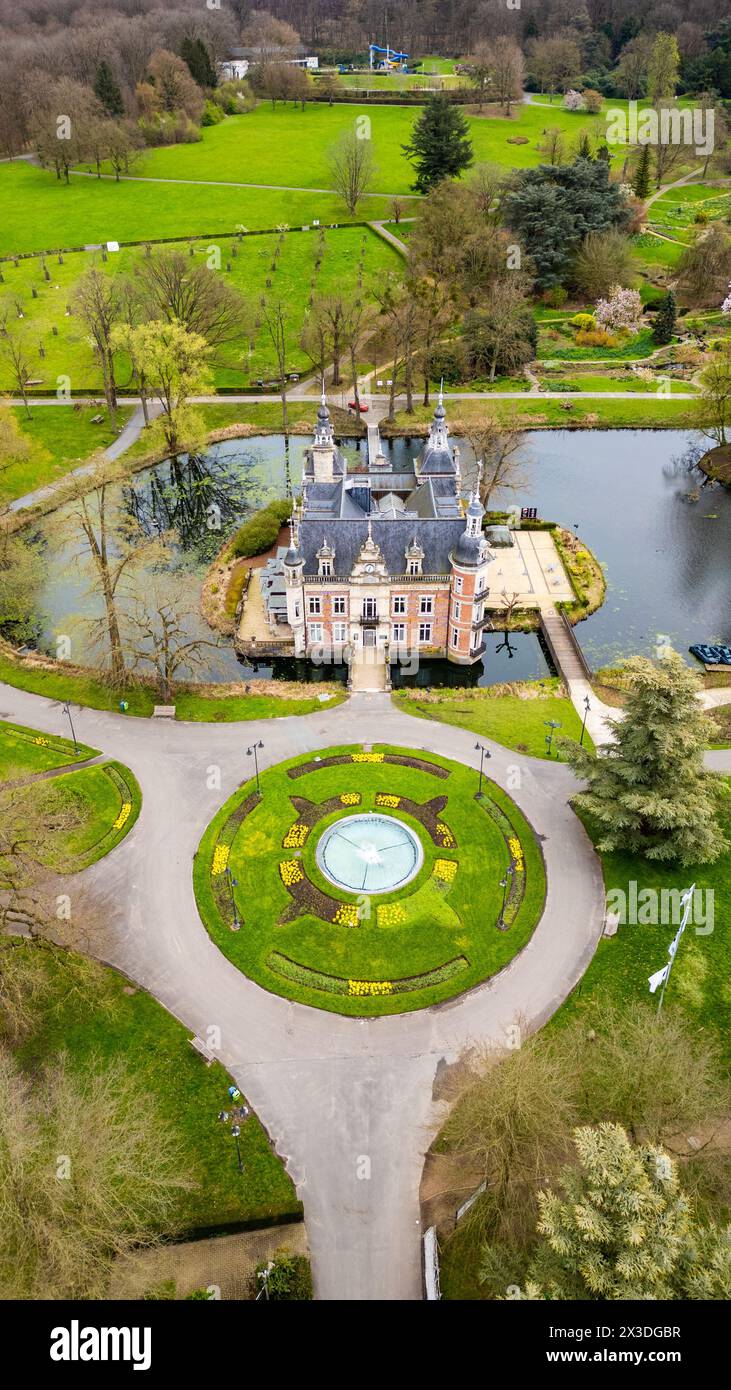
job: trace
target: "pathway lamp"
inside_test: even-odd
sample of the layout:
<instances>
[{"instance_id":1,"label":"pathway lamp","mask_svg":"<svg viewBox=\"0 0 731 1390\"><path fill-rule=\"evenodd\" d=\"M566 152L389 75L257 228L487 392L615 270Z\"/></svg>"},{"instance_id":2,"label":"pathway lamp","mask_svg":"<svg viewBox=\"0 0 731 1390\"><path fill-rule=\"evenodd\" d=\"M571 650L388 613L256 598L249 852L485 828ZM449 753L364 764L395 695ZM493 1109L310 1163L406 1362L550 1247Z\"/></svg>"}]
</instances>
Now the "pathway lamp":
<instances>
[{"instance_id":1,"label":"pathway lamp","mask_svg":"<svg viewBox=\"0 0 731 1390\"><path fill-rule=\"evenodd\" d=\"M478 798L482 793L482 787L484 771L484 763L485 759L490 759L491 755L490 751L477 741L474 749L480 753L480 767L478 791Z\"/></svg>"},{"instance_id":2,"label":"pathway lamp","mask_svg":"<svg viewBox=\"0 0 731 1390\"><path fill-rule=\"evenodd\" d=\"M74 747L74 752L78 754L78 746L71 714L69 703L67 700L63 706L63 711L66 715L69 721Z\"/></svg>"},{"instance_id":3,"label":"pathway lamp","mask_svg":"<svg viewBox=\"0 0 731 1390\"><path fill-rule=\"evenodd\" d=\"M512 859L505 872L504 878L500 882L500 886L503 890L503 896L501 909L498 924L499 929L503 929L505 925L505 913L507 902L509 889L512 884L512 880L514 872L514 865Z\"/></svg>"},{"instance_id":4,"label":"pathway lamp","mask_svg":"<svg viewBox=\"0 0 731 1390\"><path fill-rule=\"evenodd\" d=\"M239 1125L236 1124L232 1126L231 1133L235 1141L237 1154L238 1170L242 1174L244 1170L239 1141L239 1137L241 1132Z\"/></svg>"},{"instance_id":5,"label":"pathway lamp","mask_svg":"<svg viewBox=\"0 0 731 1390\"><path fill-rule=\"evenodd\" d=\"M234 890L238 886L238 882L232 875L231 869L227 865L225 872L228 883L230 894L233 913L233 917L232 930L238 931L241 925L238 913Z\"/></svg>"},{"instance_id":6,"label":"pathway lamp","mask_svg":"<svg viewBox=\"0 0 731 1390\"><path fill-rule=\"evenodd\" d=\"M545 726L549 728L549 733L546 735L545 740L547 748L547 754L550 758L552 750L552 743L555 730L560 729L562 726L561 722L552 720L548 721L544 721Z\"/></svg>"},{"instance_id":7,"label":"pathway lamp","mask_svg":"<svg viewBox=\"0 0 731 1390\"><path fill-rule=\"evenodd\" d=\"M580 741L580 745L583 745L583 741L586 725L587 717L591 707L588 695L586 695L584 699L584 713Z\"/></svg>"},{"instance_id":8,"label":"pathway lamp","mask_svg":"<svg viewBox=\"0 0 731 1390\"><path fill-rule=\"evenodd\" d=\"M261 793L258 762L258 751L264 748L263 741L256 742L247 749L247 756L254 756L255 768L256 789L259 796Z\"/></svg>"}]
</instances>

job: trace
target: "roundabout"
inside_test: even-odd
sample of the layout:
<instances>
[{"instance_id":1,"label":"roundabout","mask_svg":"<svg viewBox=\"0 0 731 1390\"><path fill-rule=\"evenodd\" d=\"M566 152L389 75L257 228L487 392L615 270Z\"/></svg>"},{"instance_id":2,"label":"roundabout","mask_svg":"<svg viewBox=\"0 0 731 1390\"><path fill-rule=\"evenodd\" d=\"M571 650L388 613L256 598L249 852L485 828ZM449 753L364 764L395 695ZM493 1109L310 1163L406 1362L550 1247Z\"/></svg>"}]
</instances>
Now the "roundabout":
<instances>
[{"instance_id":1,"label":"roundabout","mask_svg":"<svg viewBox=\"0 0 731 1390\"><path fill-rule=\"evenodd\" d=\"M538 841L514 801L499 787L453 761L388 745L338 747L269 768L256 784L246 782L223 807L207 829L195 860L194 881L199 911L214 943L244 975L271 991L318 1009L368 1016L416 1010L458 995L499 972L528 942L545 903L545 873Z\"/></svg>"}]
</instances>

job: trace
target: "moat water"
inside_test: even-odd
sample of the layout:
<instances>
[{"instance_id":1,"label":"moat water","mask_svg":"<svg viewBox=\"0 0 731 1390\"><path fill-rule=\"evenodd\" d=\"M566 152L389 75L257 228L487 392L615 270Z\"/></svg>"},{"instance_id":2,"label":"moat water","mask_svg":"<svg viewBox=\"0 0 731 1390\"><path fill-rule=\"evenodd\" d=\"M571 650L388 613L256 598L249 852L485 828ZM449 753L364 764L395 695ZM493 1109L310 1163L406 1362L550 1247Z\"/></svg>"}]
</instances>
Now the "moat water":
<instances>
[{"instance_id":1,"label":"moat water","mask_svg":"<svg viewBox=\"0 0 731 1390\"><path fill-rule=\"evenodd\" d=\"M685 653L692 642L731 642L731 492L718 486L699 488L699 474L687 471L688 450L702 451L708 442L688 431L534 431L526 433L519 488L494 494L492 506L537 506L539 515L575 529L604 565L608 592L603 607L576 630L591 667L596 668L636 652L651 654L661 640ZM118 584L118 608L129 615L140 602L173 600L188 639L212 640L212 633L199 614L201 579L227 535L256 508L299 481L306 439L268 436L215 444L203 457L168 460L107 491L107 513L112 552L132 543L136 555ZM72 507L58 512L37 538L44 552L45 578L38 602L44 620L40 646L55 655L59 639L69 638L71 659L81 663L101 661L104 641L94 624L104 616L95 577ZM459 685L546 676L550 668L536 635L488 633L484 661L466 670L444 662L428 663L407 683ZM229 642L203 648L194 678L220 681L258 676L346 679L344 667L310 669L307 663L284 662L255 668L238 661ZM384 445L399 472L421 449L420 439L398 439ZM168 542L164 556L152 554L149 543L164 534ZM366 444L346 439L343 452L355 459ZM463 469L469 473L470 450L463 444Z\"/></svg>"}]
</instances>

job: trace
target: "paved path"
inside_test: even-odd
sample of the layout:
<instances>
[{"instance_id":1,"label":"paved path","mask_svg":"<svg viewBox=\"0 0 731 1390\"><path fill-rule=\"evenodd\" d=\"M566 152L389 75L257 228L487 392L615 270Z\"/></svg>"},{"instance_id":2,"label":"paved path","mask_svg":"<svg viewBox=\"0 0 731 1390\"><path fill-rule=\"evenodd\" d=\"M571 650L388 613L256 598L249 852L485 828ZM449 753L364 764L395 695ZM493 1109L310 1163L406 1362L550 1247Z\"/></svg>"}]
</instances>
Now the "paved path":
<instances>
[{"instance_id":1,"label":"paved path","mask_svg":"<svg viewBox=\"0 0 731 1390\"><path fill-rule=\"evenodd\" d=\"M83 889L91 885L110 923L106 957L152 993L192 1031L205 1037L210 1025L221 1029L221 1060L254 1105L288 1167L304 1204L317 1296L324 1299L417 1299L421 1297L419 1186L424 1154L444 1115L434 1090L444 1068L475 1043L504 1043L509 1025L538 1028L553 1012L587 967L602 929L604 897L600 866L583 828L567 804L576 784L566 766L528 759L492 744L491 775L510 791L540 836L549 879L546 909L529 945L498 977L453 1002L399 1017L355 1021L272 996L240 974L214 947L199 920L192 888L191 863L203 830L225 797L251 773L245 747L252 738L262 738L264 767L291 755L344 742L386 740L451 756L475 767L474 734L434 722L428 725L397 710L385 695L358 695L336 709L308 716L235 725L158 723L84 709L75 714L77 736L132 767L144 794L141 816L123 844L83 876ZM0 684L0 715L51 733L60 731L61 707L47 700ZM221 789L207 790L212 767L221 768ZM370 1160L370 1180L358 1180L363 1158Z\"/></svg>"},{"instance_id":2,"label":"paved path","mask_svg":"<svg viewBox=\"0 0 731 1390\"><path fill-rule=\"evenodd\" d=\"M71 175L75 177L109 180L115 182L126 182L219 187L244 188L271 191L280 191L339 196L335 188L243 182L228 180L185 179L155 176L133 175L122 175L118 180L114 174L100 174L79 170L70 170ZM360 195L364 198L401 198L419 201L423 195L416 193L399 193L384 191L370 191ZM343 226L352 225L344 222Z\"/></svg>"}]
</instances>

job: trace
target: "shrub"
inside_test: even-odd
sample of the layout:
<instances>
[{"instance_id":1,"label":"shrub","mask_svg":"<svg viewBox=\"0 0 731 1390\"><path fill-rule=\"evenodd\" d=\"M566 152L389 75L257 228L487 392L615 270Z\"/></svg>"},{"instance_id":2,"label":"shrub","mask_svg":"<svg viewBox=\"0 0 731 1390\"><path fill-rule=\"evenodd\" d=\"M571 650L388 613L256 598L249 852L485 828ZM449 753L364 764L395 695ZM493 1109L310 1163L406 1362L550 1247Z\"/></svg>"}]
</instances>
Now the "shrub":
<instances>
[{"instance_id":1,"label":"shrub","mask_svg":"<svg viewBox=\"0 0 731 1390\"><path fill-rule=\"evenodd\" d=\"M701 210L699 210L694 217L694 223L700 225L707 225L709 221L709 217L707 213Z\"/></svg>"},{"instance_id":2,"label":"shrub","mask_svg":"<svg viewBox=\"0 0 731 1390\"><path fill-rule=\"evenodd\" d=\"M309 1262L304 1255L292 1255L285 1249L281 1249L276 1252L270 1267L265 1263L258 1265L255 1274L253 1294L260 1293L264 1285L263 1274L267 1272L266 1284L269 1299L273 1301L310 1301L313 1297L312 1282Z\"/></svg>"},{"instance_id":3,"label":"shrub","mask_svg":"<svg viewBox=\"0 0 731 1390\"><path fill-rule=\"evenodd\" d=\"M585 88L582 94L586 111L591 114L597 114L601 111L603 102L602 93L593 88Z\"/></svg>"},{"instance_id":4,"label":"shrub","mask_svg":"<svg viewBox=\"0 0 731 1390\"><path fill-rule=\"evenodd\" d=\"M592 347L614 347L618 345L615 337L603 329L596 328L591 330L577 332L575 340L577 345Z\"/></svg>"},{"instance_id":5,"label":"shrub","mask_svg":"<svg viewBox=\"0 0 731 1390\"><path fill-rule=\"evenodd\" d=\"M435 381L443 378L448 385L455 385L460 383L464 380L467 369L466 355L463 347L459 342L440 346L432 355L430 365L430 374Z\"/></svg>"},{"instance_id":6,"label":"shrub","mask_svg":"<svg viewBox=\"0 0 731 1390\"><path fill-rule=\"evenodd\" d=\"M542 297L544 303L550 307L560 308L566 303L568 296L567 290L561 285L557 285L546 291Z\"/></svg>"},{"instance_id":7,"label":"shrub","mask_svg":"<svg viewBox=\"0 0 731 1390\"><path fill-rule=\"evenodd\" d=\"M247 558L263 553L273 545L283 524L291 516L292 504L291 499L277 499L264 508L252 515L241 527L231 542L231 555L240 558Z\"/></svg>"},{"instance_id":8,"label":"shrub","mask_svg":"<svg viewBox=\"0 0 731 1390\"><path fill-rule=\"evenodd\" d=\"M592 331L596 328L596 321L593 314L586 312L579 312L570 321L571 326L583 332Z\"/></svg>"},{"instance_id":9,"label":"shrub","mask_svg":"<svg viewBox=\"0 0 731 1390\"><path fill-rule=\"evenodd\" d=\"M224 112L218 104L209 99L206 102L201 118L201 126L208 127L216 125L222 121L224 117Z\"/></svg>"}]
</instances>

